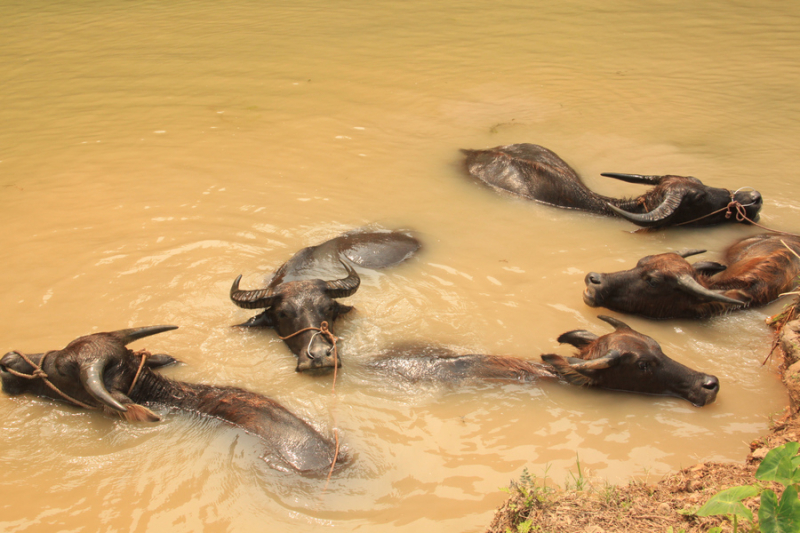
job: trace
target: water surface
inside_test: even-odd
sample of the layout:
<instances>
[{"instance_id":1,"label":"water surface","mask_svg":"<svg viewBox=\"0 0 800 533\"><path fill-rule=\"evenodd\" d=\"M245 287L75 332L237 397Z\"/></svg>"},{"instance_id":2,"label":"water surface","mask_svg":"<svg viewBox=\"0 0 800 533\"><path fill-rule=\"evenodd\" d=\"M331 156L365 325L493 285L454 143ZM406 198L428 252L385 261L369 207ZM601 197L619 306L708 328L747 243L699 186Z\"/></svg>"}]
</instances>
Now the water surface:
<instances>
[{"instance_id":1,"label":"water surface","mask_svg":"<svg viewBox=\"0 0 800 533\"><path fill-rule=\"evenodd\" d=\"M499 196L463 176L459 149L532 141L558 152L597 192L617 196L640 194L641 187L601 178L601 171L693 175L714 186L758 188L765 198L763 224L800 232L798 186L798 7L737 4L605 2L601 8L577 2L508 2L264 3L235 0L224 2L6 2L0 6L0 182L3 198L2 351L57 349L81 334L154 324L177 324L181 328L133 345L171 353L187 364L164 372L174 378L244 387L275 398L328 434L337 429L354 462L328 484L269 469L256 438L211 421L170 414L163 423L137 425L27 397L0 397L3 513L4 531L318 531L483 531L505 494L498 490L525 469L563 485L578 460L590 475L614 482L657 477L701 460L743 460L748 442L762 434L787 401L773 365L761 366L771 342L764 320L784 303L700 322L620 318L659 341L667 354L722 381L717 402L700 410L676 399L579 390L560 384L415 388L386 382L361 365L390 344L412 340L442 344L458 351L537 358L542 353L572 354L555 339L567 330L611 331L580 299L585 273L630 268L641 256L682 248L706 248L712 260L733 240L761 230L739 226L634 234L628 223ZM331 379L296 375L294 358L272 332L231 329L254 313L234 307L226 296L233 278L243 273L243 287L255 287L298 249L362 226L414 230L424 243L423 252L402 266L379 273L363 272L362 287L346 302L358 309L336 324L345 365L332 394Z\"/></svg>"}]
</instances>

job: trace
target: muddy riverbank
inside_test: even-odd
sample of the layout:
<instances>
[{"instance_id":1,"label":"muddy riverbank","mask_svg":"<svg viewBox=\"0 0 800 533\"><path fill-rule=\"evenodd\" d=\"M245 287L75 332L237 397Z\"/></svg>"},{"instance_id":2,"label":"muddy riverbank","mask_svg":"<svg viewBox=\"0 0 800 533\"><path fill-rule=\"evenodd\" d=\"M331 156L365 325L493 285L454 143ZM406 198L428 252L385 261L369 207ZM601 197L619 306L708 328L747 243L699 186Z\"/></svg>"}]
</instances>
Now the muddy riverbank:
<instances>
[{"instance_id":1,"label":"muddy riverbank","mask_svg":"<svg viewBox=\"0 0 800 533\"><path fill-rule=\"evenodd\" d=\"M694 465L667 476L655 484L634 480L623 486L594 482L579 475L573 478L575 485L566 489L547 487L545 480L527 477L512 485L509 498L498 510L486 533L501 533L522 531L573 532L599 533L614 532L668 531L703 532L730 522L723 517L697 517L693 513L713 495L726 488L753 483L758 465L768 451L787 442L800 441L800 319L783 324L777 333L777 345L771 357L778 358L783 382L789 394L789 404L781 417L774 421L769 433L749 443L749 450L743 446L744 463L707 462ZM744 502L757 517L758 498L751 498Z\"/></svg>"}]
</instances>

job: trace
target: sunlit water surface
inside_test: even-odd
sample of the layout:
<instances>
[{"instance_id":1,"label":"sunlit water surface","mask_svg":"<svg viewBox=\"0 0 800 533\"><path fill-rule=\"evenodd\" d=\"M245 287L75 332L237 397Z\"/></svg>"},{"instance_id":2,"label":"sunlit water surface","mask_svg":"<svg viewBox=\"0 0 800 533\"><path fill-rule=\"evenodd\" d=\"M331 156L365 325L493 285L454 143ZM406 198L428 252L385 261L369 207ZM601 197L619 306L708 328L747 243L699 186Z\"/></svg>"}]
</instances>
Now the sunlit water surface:
<instances>
[{"instance_id":1,"label":"sunlit water surface","mask_svg":"<svg viewBox=\"0 0 800 533\"><path fill-rule=\"evenodd\" d=\"M552 148L577 169L593 189L615 196L639 194L641 187L599 177L601 171L695 175L713 186L758 188L765 198L762 223L793 232L799 228L798 4L763 7L740 4L606 2L602 4L506 2L234 2L6 2L0 5L0 184L2 188L2 351L58 349L79 335L140 325L175 324L181 328L133 345L173 354L186 364L164 372L179 379L244 387L273 397L330 436L335 427L353 463L329 481L303 478L269 468L257 438L208 420L168 413L163 423L137 425L28 397L0 397L1 530L6 531L354 531L482 531L505 495L498 489L527 470L563 486L581 463L584 475L613 482L658 477L701 460L743 460L749 442L763 433L786 400L773 365L761 366L772 340L763 320L784 303L700 322L622 319L659 341L667 354L722 381L718 402L700 409L674 399L575 389L565 385L408 386L374 375L362 365L388 345L406 341L437 343L465 353L508 354L532 358L550 352L571 355L555 338L571 329L611 331L580 298L586 272L628 269L643 255L682 248L708 248L711 260L733 240L761 230L739 226L633 234L630 223L504 198L464 177L458 150L529 141ZM298 249L362 226L413 229L425 245L421 254L396 269L364 272L360 291L345 301L358 309L336 324L345 364L332 393L332 378L296 375L294 359L273 332L230 329L253 314L228 301L229 284L241 272L245 287L254 287Z\"/></svg>"}]
</instances>

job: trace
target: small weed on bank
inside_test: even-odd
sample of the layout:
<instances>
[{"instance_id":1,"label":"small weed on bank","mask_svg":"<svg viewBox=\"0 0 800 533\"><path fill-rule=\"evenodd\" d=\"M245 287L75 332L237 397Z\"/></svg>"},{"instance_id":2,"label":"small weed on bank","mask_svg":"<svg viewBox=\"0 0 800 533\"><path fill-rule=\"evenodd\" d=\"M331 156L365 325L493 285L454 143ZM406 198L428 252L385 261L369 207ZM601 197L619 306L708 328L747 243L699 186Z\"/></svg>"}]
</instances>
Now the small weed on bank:
<instances>
[{"instance_id":1,"label":"small weed on bank","mask_svg":"<svg viewBox=\"0 0 800 533\"><path fill-rule=\"evenodd\" d=\"M542 526L534 523L534 515L550 508L556 503L556 495L561 490L556 485L548 486L548 472L551 466L547 464L543 477L539 478L524 468L518 482L512 480L508 488L501 487L500 490L511 495L508 505L508 510L512 513L511 520L512 526L505 527L504 533L546 533ZM569 476L565 481L565 490L579 492L585 491L606 504L614 507L625 506L616 487L607 483L600 489L596 489L589 481L580 462L580 458L576 456L576 463L577 473L568 472Z\"/></svg>"},{"instance_id":2,"label":"small weed on bank","mask_svg":"<svg viewBox=\"0 0 800 533\"><path fill-rule=\"evenodd\" d=\"M533 533L542 531L540 526L534 526L532 519L527 517L534 506L540 506L545 505L548 495L555 490L547 487L547 476L550 466L548 465L545 470L541 486L537 480L537 476L530 474L527 468L523 469L519 482L511 481L510 487L499 489L512 495L520 495L519 502L515 501L509 504L509 509L517 516L515 529L507 528L505 533Z\"/></svg>"}]
</instances>

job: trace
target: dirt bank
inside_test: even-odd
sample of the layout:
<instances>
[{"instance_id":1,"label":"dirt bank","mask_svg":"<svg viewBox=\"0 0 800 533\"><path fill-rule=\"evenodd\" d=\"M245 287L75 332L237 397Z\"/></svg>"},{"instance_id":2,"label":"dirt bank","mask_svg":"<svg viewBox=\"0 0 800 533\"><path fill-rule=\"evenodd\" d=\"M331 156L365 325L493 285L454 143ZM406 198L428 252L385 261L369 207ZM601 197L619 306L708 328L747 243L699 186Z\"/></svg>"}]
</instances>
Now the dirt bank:
<instances>
[{"instance_id":1,"label":"dirt bank","mask_svg":"<svg viewBox=\"0 0 800 533\"><path fill-rule=\"evenodd\" d=\"M698 518L692 514L714 494L732 486L751 484L759 462L769 450L786 442L800 440L800 320L795 320L784 325L777 334L778 345L772 356L779 358L783 381L788 390L790 402L782 418L777 421L770 433L752 442L746 463L701 463L667 476L656 484L632 482L625 486L606 485L585 487L581 490L544 489L536 480L523 479L511 489L511 496L498 510L486 533L524 533L537 531L550 533L665 532L672 526L674 532L706 532L714 526L722 526L724 531L730 531L730 523L723 517ZM756 497L745 503L755 512L758 505Z\"/></svg>"}]
</instances>

